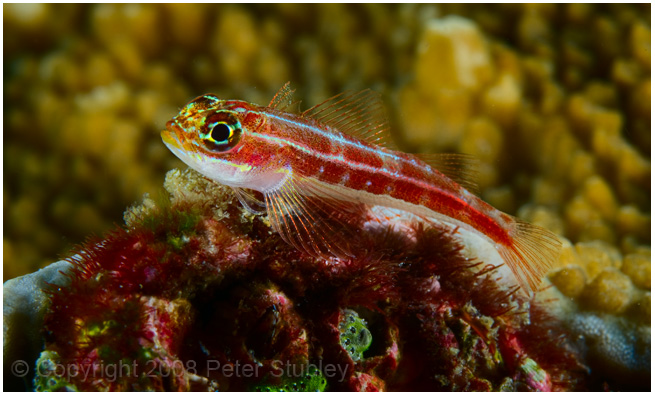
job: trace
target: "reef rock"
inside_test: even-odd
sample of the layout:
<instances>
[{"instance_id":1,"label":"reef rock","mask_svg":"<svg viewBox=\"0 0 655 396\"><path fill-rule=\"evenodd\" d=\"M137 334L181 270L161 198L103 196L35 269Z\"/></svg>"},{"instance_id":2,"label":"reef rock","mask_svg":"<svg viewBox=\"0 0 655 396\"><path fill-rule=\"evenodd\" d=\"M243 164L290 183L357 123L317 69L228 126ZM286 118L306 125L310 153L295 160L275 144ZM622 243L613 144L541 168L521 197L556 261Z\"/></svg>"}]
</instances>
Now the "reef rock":
<instances>
[{"instance_id":1,"label":"reef rock","mask_svg":"<svg viewBox=\"0 0 655 396\"><path fill-rule=\"evenodd\" d=\"M203 178L193 171L169 171L165 185L170 195L156 200L148 199L125 213L126 226L82 246L73 258L48 270L47 275L66 265L69 284L40 284L38 293L22 285L20 290L49 298L13 306L44 320L29 325L42 330L45 345L30 376L32 390L495 390L585 390L587 370L563 323L547 313L543 306L497 283L494 267L463 256L463 249L448 230L410 222L401 229L382 224L377 229L370 224L354 241L360 250L356 258L329 262L309 257L286 244L272 231L265 216L255 216L244 210L230 191ZM4 308L11 335L21 324L11 309ZM19 301L14 295L5 301Z\"/></svg>"}]
</instances>

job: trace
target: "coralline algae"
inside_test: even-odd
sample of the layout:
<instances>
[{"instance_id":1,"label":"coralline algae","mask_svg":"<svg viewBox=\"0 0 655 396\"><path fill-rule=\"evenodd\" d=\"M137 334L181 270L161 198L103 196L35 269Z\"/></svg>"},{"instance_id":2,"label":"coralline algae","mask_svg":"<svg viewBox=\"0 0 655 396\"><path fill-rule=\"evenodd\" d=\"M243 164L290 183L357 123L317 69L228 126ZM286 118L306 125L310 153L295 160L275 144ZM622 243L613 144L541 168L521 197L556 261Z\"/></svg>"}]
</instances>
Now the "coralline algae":
<instances>
[{"instance_id":1,"label":"coralline algae","mask_svg":"<svg viewBox=\"0 0 655 396\"><path fill-rule=\"evenodd\" d=\"M302 255L284 243L263 218L244 211L229 191L208 181L191 171L170 171L165 184L171 196L150 200L125 212L126 226L81 247L69 271L70 287L47 289L51 301L44 314L45 348L38 361L33 386L40 390L495 390L580 390L589 386L585 366L562 323L547 314L543 307L497 285L491 269L462 257L457 242L444 230L416 225L413 239L384 226L357 236L362 254L351 262L326 262Z\"/></svg>"}]
</instances>

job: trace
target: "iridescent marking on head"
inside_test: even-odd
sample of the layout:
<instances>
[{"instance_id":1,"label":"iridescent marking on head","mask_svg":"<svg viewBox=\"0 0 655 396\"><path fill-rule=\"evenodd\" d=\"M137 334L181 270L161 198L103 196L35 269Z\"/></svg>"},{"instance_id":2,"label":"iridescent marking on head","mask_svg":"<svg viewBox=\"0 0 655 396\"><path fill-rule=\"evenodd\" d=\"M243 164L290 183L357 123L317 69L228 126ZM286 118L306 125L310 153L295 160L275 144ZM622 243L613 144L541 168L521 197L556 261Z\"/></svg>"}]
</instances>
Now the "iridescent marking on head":
<instances>
[{"instance_id":1,"label":"iridescent marking on head","mask_svg":"<svg viewBox=\"0 0 655 396\"><path fill-rule=\"evenodd\" d=\"M201 111L213 108L220 100L220 99L215 96L210 94L206 94L198 97L193 100L186 105L180 112L180 116L185 117L183 118L189 117Z\"/></svg>"}]
</instances>

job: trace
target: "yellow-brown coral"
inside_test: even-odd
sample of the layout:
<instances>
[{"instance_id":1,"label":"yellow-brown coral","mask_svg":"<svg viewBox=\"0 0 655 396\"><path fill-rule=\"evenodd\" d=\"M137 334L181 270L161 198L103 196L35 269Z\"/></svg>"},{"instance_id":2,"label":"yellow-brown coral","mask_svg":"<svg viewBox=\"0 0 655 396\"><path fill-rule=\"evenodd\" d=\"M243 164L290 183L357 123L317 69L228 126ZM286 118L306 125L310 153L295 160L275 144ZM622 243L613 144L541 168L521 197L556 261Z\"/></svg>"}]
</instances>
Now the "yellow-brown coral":
<instances>
[{"instance_id":1,"label":"yellow-brown coral","mask_svg":"<svg viewBox=\"0 0 655 396\"><path fill-rule=\"evenodd\" d=\"M343 89L371 87L387 95L396 134L408 149L465 151L481 158L482 196L494 201L502 190L501 204L515 211L527 201L546 207L556 232L558 219L573 242L597 239L634 246L649 241L649 154L638 148L649 142L650 94L649 27L641 9L630 6L453 6L449 5L357 6L246 6L124 5L60 6L16 4L6 7L8 76L5 98L9 101L5 150L9 182L5 189L5 209L23 221L12 221L5 236L9 254L6 276L15 276L45 263L62 248L61 233L74 243L89 232L101 232L120 216L121 209L145 192L155 193L165 170L177 162L166 153L155 133L172 113L192 96L209 91L263 103L280 84L291 78L300 89L299 95L313 103ZM34 241L20 232L20 227L47 229L50 234ZM591 72L601 59L609 66L592 79ZM552 30L555 15L564 15L564 29ZM507 31L507 20L519 20L516 32ZM79 215L75 214L79 201L91 204ZM632 106L620 107L622 95L628 95ZM97 220L84 225L85 214ZM30 259L30 249L41 259ZM40 141L36 148L27 137ZM64 180L68 188L58 192ZM358 28L365 21L368 29Z\"/></svg>"}]
</instances>

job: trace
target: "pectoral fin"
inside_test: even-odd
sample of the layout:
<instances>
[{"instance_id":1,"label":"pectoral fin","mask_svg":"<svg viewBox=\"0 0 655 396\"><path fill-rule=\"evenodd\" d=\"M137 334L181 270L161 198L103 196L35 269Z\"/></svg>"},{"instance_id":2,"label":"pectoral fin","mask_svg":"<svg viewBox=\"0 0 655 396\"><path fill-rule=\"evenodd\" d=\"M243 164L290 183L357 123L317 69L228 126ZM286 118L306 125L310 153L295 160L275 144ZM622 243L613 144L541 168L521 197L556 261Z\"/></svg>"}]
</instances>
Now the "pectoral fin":
<instances>
[{"instance_id":1,"label":"pectoral fin","mask_svg":"<svg viewBox=\"0 0 655 396\"><path fill-rule=\"evenodd\" d=\"M348 222L355 218L360 205L348 201L346 196L342 195L336 190L313 179L303 178L296 180L293 176L289 176L283 185L274 191L265 194L266 206L270 221L273 227L286 242L298 249L316 257L327 259L335 257L343 260L353 256L350 243L356 230Z\"/></svg>"}]
</instances>

